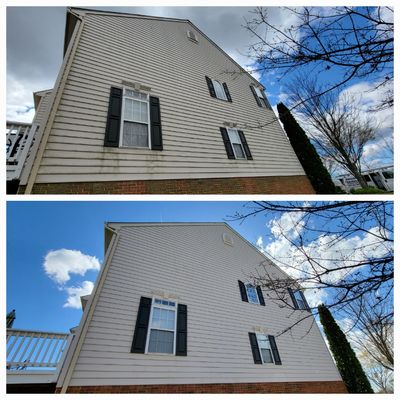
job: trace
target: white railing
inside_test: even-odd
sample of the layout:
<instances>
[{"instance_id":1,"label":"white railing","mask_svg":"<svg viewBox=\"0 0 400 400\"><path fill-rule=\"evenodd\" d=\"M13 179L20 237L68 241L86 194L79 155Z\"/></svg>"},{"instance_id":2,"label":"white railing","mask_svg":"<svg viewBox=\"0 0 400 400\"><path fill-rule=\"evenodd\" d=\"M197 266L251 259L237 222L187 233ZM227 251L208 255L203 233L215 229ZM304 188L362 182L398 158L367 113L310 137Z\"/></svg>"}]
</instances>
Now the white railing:
<instances>
[{"instance_id":1,"label":"white railing","mask_svg":"<svg viewBox=\"0 0 400 400\"><path fill-rule=\"evenodd\" d=\"M67 347L70 341L71 334L11 329L7 329L7 370L20 370L57 369L66 352Z\"/></svg>"},{"instance_id":2,"label":"white railing","mask_svg":"<svg viewBox=\"0 0 400 400\"><path fill-rule=\"evenodd\" d=\"M7 168L7 180L19 179L24 165L30 149L34 141L36 133L40 125L7 121L6 132L6 146Z\"/></svg>"}]
</instances>

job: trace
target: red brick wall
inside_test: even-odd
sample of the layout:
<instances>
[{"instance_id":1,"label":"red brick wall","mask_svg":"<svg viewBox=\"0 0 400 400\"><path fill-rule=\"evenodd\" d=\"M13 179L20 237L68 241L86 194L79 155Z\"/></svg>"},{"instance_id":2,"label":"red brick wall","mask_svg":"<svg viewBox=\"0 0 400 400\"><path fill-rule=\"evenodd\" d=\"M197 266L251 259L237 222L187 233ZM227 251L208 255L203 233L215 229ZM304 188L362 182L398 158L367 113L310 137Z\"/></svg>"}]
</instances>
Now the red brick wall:
<instances>
[{"instance_id":1,"label":"red brick wall","mask_svg":"<svg viewBox=\"0 0 400 400\"><path fill-rule=\"evenodd\" d=\"M131 181L84 182L68 183L50 183L34 184L32 193L35 194L311 194L315 193L307 177L305 176L276 176L272 177L247 177L227 178L193 179L163 180ZM18 193L23 193L25 188L21 187Z\"/></svg>"},{"instance_id":2,"label":"red brick wall","mask_svg":"<svg viewBox=\"0 0 400 400\"><path fill-rule=\"evenodd\" d=\"M68 388L67 393L347 393L346 387L342 381L317 381L315 382L293 382L259 383L230 383L208 384L182 384L160 385L137 385L115 386L72 386ZM60 388L56 388L56 393L60 393Z\"/></svg>"}]
</instances>

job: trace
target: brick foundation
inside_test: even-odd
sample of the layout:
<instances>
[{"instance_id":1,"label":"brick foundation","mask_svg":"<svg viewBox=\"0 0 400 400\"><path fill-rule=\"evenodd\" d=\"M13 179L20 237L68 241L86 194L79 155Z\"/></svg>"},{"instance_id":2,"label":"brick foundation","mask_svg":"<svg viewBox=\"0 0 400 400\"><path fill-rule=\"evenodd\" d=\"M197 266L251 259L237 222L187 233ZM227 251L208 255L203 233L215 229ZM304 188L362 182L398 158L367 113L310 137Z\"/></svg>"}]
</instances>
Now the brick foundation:
<instances>
[{"instance_id":1,"label":"brick foundation","mask_svg":"<svg viewBox=\"0 0 400 400\"><path fill-rule=\"evenodd\" d=\"M33 186L32 194L311 194L315 193L307 177L305 176L276 176L272 177L250 177L194 179L158 180L135 181L80 182L70 183L38 183ZM19 193L24 193L24 187L20 187Z\"/></svg>"},{"instance_id":2,"label":"brick foundation","mask_svg":"<svg viewBox=\"0 0 400 400\"><path fill-rule=\"evenodd\" d=\"M229 383L207 384L181 384L159 385L136 385L114 386L72 386L68 387L67 393L347 393L346 387L342 381L310 381L308 382L282 382L260 383ZM57 388L55 393L60 393L61 388Z\"/></svg>"}]
</instances>

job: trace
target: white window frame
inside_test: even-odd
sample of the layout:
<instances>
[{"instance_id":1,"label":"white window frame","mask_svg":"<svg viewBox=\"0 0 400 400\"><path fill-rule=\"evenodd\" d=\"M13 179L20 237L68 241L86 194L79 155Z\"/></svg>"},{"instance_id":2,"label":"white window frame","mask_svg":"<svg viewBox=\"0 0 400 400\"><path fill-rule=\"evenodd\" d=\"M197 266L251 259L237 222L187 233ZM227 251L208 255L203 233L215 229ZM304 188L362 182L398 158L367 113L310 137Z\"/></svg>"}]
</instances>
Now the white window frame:
<instances>
[{"instance_id":1,"label":"white window frame","mask_svg":"<svg viewBox=\"0 0 400 400\"><path fill-rule=\"evenodd\" d=\"M212 82L216 96L216 98L226 101L228 101L228 100L223 83L220 82L220 81L213 79L212 78ZM220 85L220 87L222 90L222 96L224 97L219 97L217 93L216 87L216 83Z\"/></svg>"},{"instance_id":2,"label":"white window frame","mask_svg":"<svg viewBox=\"0 0 400 400\"><path fill-rule=\"evenodd\" d=\"M159 297L153 297L152 300L151 309L148 328L147 335L146 339L145 354L166 355L170 355L176 356L176 344L177 322L177 312L178 304L175 300L163 299ZM173 345L173 353L165 353L149 352L148 349L150 341L150 337L151 329L161 330L165 331L174 332ZM152 320L154 307L169 310L173 310L175 313L175 323L174 330L168 329L152 328ZM169 306L161 304L156 304L155 302L156 300L174 302L176 306Z\"/></svg>"},{"instance_id":3,"label":"white window frame","mask_svg":"<svg viewBox=\"0 0 400 400\"><path fill-rule=\"evenodd\" d=\"M306 303L305 303L301 293L301 290L294 290L293 293L294 296L296 301L299 308L299 309L303 310L307 310L307 306ZM300 301L301 303L301 304L299 303ZM301 306L302 303L302 308Z\"/></svg>"},{"instance_id":4,"label":"white window frame","mask_svg":"<svg viewBox=\"0 0 400 400\"><path fill-rule=\"evenodd\" d=\"M130 149L151 149L151 137L150 114L150 93L139 90L136 90L135 88L123 86L122 106L121 115L120 128L119 143L119 147ZM130 146L123 145L123 129L125 118L124 120L125 102L125 98L130 96L125 95L127 89L133 91L146 95L146 101L139 99L132 99L140 102L147 102L147 110L148 142L148 147ZM132 122L144 124L144 122L142 121L127 120L128 122Z\"/></svg>"},{"instance_id":5,"label":"white window frame","mask_svg":"<svg viewBox=\"0 0 400 400\"><path fill-rule=\"evenodd\" d=\"M260 304L259 298L256 286L250 283L246 283L245 285L247 298L248 298L248 302L252 304ZM247 290L248 290L249 287L252 287L254 290L257 298L257 302L251 301Z\"/></svg>"},{"instance_id":6,"label":"white window frame","mask_svg":"<svg viewBox=\"0 0 400 400\"><path fill-rule=\"evenodd\" d=\"M269 340L268 335L261 333L256 333L257 343L261 359L263 364L275 364L275 360L273 352L271 348L271 345ZM268 343L269 349L271 354L272 362L265 362L263 358L261 349L260 344L261 339L263 339L265 338L267 343Z\"/></svg>"},{"instance_id":7,"label":"white window frame","mask_svg":"<svg viewBox=\"0 0 400 400\"><path fill-rule=\"evenodd\" d=\"M240 137L237 129L236 128L232 128L226 127L229 139L230 142L235 156L235 159L242 160L247 160L246 154L244 148L244 147L240 139ZM234 146L232 145L234 144L238 144L241 146L243 154L243 157L238 157ZM237 135L239 141L237 142L232 140L232 135L231 137L230 131L234 131L238 134Z\"/></svg>"}]
</instances>

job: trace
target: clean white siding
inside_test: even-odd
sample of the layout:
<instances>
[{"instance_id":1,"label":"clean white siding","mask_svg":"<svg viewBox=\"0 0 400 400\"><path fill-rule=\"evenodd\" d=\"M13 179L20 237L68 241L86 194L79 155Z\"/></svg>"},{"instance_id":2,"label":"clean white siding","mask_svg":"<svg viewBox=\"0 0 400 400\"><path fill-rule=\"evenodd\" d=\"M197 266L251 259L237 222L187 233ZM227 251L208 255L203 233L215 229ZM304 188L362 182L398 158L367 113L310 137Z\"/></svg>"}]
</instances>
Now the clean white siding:
<instances>
[{"instance_id":1,"label":"clean white siding","mask_svg":"<svg viewBox=\"0 0 400 400\"><path fill-rule=\"evenodd\" d=\"M266 259L252 247L224 225L165 225L121 227L121 235L77 362L69 385L118 385L175 383L264 382L341 380L316 325L307 334L311 321L294 328L293 333L275 337L283 365L254 364L248 333L259 327L265 328L272 336L295 321L304 311L291 312L280 308L264 295L266 302L265 307L241 301L237 279L245 280ZM188 307L188 357L130 353L140 296L151 297L156 290L174 294ZM235 243L233 247L224 244L221 237L224 232L233 235Z\"/></svg>"},{"instance_id":2,"label":"clean white siding","mask_svg":"<svg viewBox=\"0 0 400 400\"><path fill-rule=\"evenodd\" d=\"M185 22L176 22L118 16L89 14L85 18L82 35L73 61L35 182L95 181L253 176L305 175L302 168L272 111L258 107L248 84L255 82L245 73L232 76L223 71L238 71L238 67L198 31L199 44L187 40L186 31L194 27ZM138 82L151 88L151 94L160 97L164 151L154 151L147 149L107 148L103 146L107 114L110 86L122 86L121 81ZM219 129L225 122L237 123L244 132L254 160L228 160ZM210 97L204 75L227 82L233 101L229 103Z\"/></svg>"}]
</instances>

